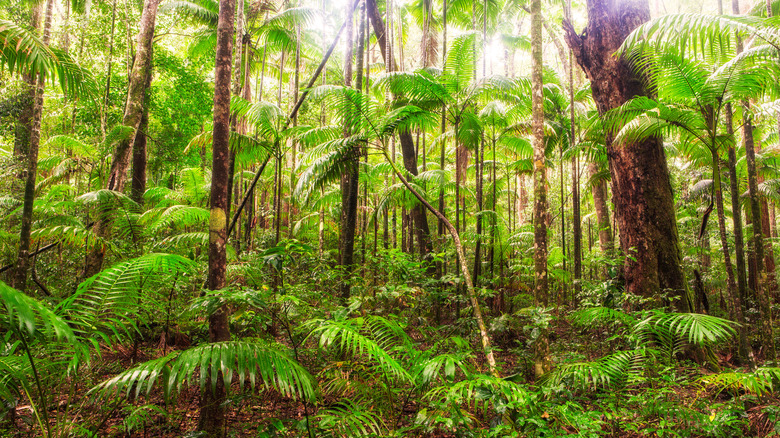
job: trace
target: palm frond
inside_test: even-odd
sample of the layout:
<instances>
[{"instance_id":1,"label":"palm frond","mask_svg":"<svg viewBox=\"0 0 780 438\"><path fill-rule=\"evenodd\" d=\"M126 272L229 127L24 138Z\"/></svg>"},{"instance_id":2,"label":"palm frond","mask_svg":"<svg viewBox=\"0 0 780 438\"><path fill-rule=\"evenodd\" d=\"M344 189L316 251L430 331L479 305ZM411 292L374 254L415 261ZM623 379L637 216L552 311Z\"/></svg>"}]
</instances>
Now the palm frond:
<instances>
[{"instance_id":1,"label":"palm frond","mask_svg":"<svg viewBox=\"0 0 780 438\"><path fill-rule=\"evenodd\" d=\"M95 82L88 71L78 66L66 52L57 48L47 46L37 37L22 27L12 22L5 20L0 20L0 66L8 68L11 73L16 71L32 75L41 74L46 75L53 80L57 78L61 88L70 95L87 97L93 95L96 89Z\"/></svg>"},{"instance_id":2,"label":"palm frond","mask_svg":"<svg viewBox=\"0 0 780 438\"><path fill-rule=\"evenodd\" d=\"M211 383L211 391L215 390L220 373L227 389L235 377L242 389L248 380L253 390L259 380L266 389L273 388L283 395L310 400L314 399L314 381L305 369L277 347L260 341L229 341L201 345L181 352L174 352L164 357L147 362L123 372L91 389L89 393L104 396L117 395L121 393L137 398L144 389L147 396L159 380L167 400L183 386L192 384L197 374L201 391L207 390L207 382Z\"/></svg>"}]
</instances>

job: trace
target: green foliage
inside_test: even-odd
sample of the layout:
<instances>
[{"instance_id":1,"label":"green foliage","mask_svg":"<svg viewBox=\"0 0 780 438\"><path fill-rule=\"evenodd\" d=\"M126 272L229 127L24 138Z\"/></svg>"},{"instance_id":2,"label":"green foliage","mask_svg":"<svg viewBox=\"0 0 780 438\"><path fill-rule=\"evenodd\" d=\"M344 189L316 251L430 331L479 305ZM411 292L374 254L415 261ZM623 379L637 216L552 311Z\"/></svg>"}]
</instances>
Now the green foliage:
<instances>
[{"instance_id":1,"label":"green foliage","mask_svg":"<svg viewBox=\"0 0 780 438\"><path fill-rule=\"evenodd\" d=\"M89 97L95 93L95 84L89 72L76 64L68 53L58 48L45 45L39 38L15 23L5 20L0 20L0 66L7 67L11 73L18 72L33 75L41 74L49 76L52 80L56 77L60 85L65 92L75 96Z\"/></svg>"},{"instance_id":2,"label":"green foliage","mask_svg":"<svg viewBox=\"0 0 780 438\"><path fill-rule=\"evenodd\" d=\"M235 377L241 388L248 382L253 390L259 380L267 390L272 388L286 396L299 397L309 400L314 398L314 383L308 373L297 363L276 346L259 341L230 341L207 344L191 348L182 352L173 352L161 358L152 360L125 371L93 388L91 393L102 396L113 396L122 393L126 396L138 397L144 390L147 395L159 379L168 400L185 385L193 384L196 374L201 391L216 390L217 381L221 378L227 389Z\"/></svg>"},{"instance_id":3,"label":"green foliage","mask_svg":"<svg viewBox=\"0 0 780 438\"><path fill-rule=\"evenodd\" d=\"M87 338L94 337L91 341L97 343L97 338L110 343L111 337L120 338L131 335L129 330L135 329L137 322L142 315L149 316L154 314L154 309L160 308L160 301L167 290L162 287L176 281L178 277L192 273L195 264L188 259L177 255L152 253L137 258L124 261L104 270L80 284L75 293L58 305L58 313L69 317L80 336Z\"/></svg>"}]
</instances>

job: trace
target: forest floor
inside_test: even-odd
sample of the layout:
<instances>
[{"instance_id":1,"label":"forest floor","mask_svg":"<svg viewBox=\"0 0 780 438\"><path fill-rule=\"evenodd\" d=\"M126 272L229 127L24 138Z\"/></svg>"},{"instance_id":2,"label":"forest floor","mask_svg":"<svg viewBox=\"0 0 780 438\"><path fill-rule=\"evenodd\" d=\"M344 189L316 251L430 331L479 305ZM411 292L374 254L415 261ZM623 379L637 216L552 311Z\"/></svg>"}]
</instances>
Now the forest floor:
<instances>
[{"instance_id":1,"label":"forest floor","mask_svg":"<svg viewBox=\"0 0 780 438\"><path fill-rule=\"evenodd\" d=\"M162 348L160 339L146 342L136 346L117 346L102 351L100 357L92 358L90 380L67 382L71 392L54 394L50 402L50 416L62 434L53 436L83 436L86 428L97 431L94 437L198 437L192 431L197 429L200 398L196 375L191 385L184 386L168 406L161 392L156 387L148 396L130 400L124 398L100 399L86 395L92 387L141 362L161 357L175 349L187 348L190 340L180 336L179 346ZM262 437L291 436L308 437L306 418L317 414L317 408L271 390L240 391L235 383L229 398L230 408L227 412L226 430L229 437ZM766 406L779 404L776 398L763 398L763 403L749 406L741 413L744 421L741 434L675 434L676 424L660 415L653 420L635 414L635 422L655 426L637 431L627 430L621 426L631 422L631 418L615 418L611 428L604 428L598 436L619 438L685 436L691 437L720 436L778 437L776 421L763 411ZM553 355L574 351L586 345L588 360L598 358L610 349L607 338L583 342L581 335L563 318L552 329L555 340ZM670 384L664 392L665 405L692 406L703 399L714 405L727 404L734 396L724 391L718 392L699 386ZM23 401L17 406L15 416L0 423L0 437L18 438L36 436L35 420L30 405ZM507 375L515 373L529 384L530 364L510 347L519 340L511 335L496 340L506 348L499 348L497 359ZM385 419L385 423L394 423L397 428L413 424L419 410L424 407L419 400L408 399L403 405L397 418ZM561 425L555 436L581 436L582 424ZM680 374L700 375L711 373L709 369L693 366L681 366L675 371ZM441 431L433 433L417 433L413 435L440 438L462 436L456 431ZM716 355L723 368L735 368L729 353L721 353ZM603 407L580 398L586 409L597 411ZM489 429L490 420L477 412L475 418ZM337 404L338 400L319 400L320 407ZM640 395L646 388L638 387L625 394ZM484 357L478 354L472 359L476 363L485 363ZM604 413L600 420L606 424L611 424ZM413 328L409 333L413 339L418 337ZM283 344L288 341L280 335L277 340Z\"/></svg>"}]
</instances>

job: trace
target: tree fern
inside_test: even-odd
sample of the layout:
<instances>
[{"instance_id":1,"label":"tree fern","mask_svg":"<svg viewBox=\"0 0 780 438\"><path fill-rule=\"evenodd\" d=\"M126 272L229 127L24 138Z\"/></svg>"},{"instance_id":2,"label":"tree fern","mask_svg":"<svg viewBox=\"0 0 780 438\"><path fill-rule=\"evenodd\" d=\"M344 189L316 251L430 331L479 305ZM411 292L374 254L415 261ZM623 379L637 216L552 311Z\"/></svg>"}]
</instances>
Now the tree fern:
<instances>
[{"instance_id":1,"label":"tree fern","mask_svg":"<svg viewBox=\"0 0 780 438\"><path fill-rule=\"evenodd\" d=\"M62 89L69 94L87 97L95 94L95 82L88 71L78 66L66 52L60 49L46 45L39 38L15 23L0 19L0 66L8 68L11 73L17 71L33 75L41 73L52 79L57 78Z\"/></svg>"}]
</instances>

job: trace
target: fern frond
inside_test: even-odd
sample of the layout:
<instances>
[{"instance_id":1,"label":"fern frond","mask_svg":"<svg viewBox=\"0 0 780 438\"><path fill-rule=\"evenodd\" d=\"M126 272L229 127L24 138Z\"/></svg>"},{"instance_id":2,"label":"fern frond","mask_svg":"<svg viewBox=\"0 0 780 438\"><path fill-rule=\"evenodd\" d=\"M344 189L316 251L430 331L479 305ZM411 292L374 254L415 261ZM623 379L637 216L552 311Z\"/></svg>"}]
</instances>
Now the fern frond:
<instances>
[{"instance_id":1,"label":"fern frond","mask_svg":"<svg viewBox=\"0 0 780 438\"><path fill-rule=\"evenodd\" d=\"M104 396L123 394L130 397L134 389L133 397L137 398L145 388L145 394L149 394L156 382L161 381L162 388L167 400L183 386L192 384L197 374L201 391L207 390L206 385L210 380L211 386L210 390L214 391L220 374L227 389L235 377L242 389L248 380L253 390L259 380L266 389L273 388L285 396L310 400L314 398L314 381L304 368L275 346L258 341L228 341L201 345L181 352L173 352L164 357L146 362L134 368L125 371L91 389L89 393Z\"/></svg>"}]
</instances>

